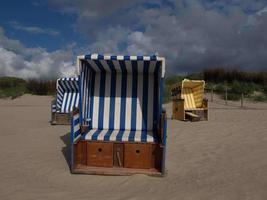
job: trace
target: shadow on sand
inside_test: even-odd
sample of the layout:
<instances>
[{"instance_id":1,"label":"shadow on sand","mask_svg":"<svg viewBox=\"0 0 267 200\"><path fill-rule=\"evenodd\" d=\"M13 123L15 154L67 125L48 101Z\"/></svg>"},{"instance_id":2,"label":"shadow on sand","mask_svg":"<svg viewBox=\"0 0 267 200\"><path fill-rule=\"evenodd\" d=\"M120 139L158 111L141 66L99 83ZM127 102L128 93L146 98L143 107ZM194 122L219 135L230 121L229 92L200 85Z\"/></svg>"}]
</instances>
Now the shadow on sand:
<instances>
[{"instance_id":1,"label":"shadow on sand","mask_svg":"<svg viewBox=\"0 0 267 200\"><path fill-rule=\"evenodd\" d=\"M70 133L69 132L64 135L59 138L64 142L65 146L63 147L61 151L62 151L63 156L64 156L67 163L70 169L71 165L71 156L70 158L71 152L70 136Z\"/></svg>"}]
</instances>

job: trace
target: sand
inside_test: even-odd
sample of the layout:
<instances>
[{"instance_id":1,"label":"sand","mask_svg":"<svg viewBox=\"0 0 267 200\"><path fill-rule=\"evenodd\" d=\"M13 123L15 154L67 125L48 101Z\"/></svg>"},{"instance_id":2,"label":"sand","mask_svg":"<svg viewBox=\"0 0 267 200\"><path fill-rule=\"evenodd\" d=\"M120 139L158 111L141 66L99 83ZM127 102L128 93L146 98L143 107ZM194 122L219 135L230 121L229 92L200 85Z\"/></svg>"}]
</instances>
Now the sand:
<instances>
[{"instance_id":1,"label":"sand","mask_svg":"<svg viewBox=\"0 0 267 200\"><path fill-rule=\"evenodd\" d=\"M223 101L211 103L210 118L209 122L183 122L168 119L168 141L166 167L168 172L166 177L162 178L145 176L146 175L120 176L74 175L70 173L68 164L69 156L69 126L49 126L51 97L26 95L14 100L0 100L0 200L11 199L28 199L65 199L132 199L163 199L232 200L243 199L263 200L267 199L267 104L258 104L246 103L248 109L239 109L238 105L230 106L225 106ZM166 108L170 117L171 104L167 104Z\"/></svg>"}]
</instances>

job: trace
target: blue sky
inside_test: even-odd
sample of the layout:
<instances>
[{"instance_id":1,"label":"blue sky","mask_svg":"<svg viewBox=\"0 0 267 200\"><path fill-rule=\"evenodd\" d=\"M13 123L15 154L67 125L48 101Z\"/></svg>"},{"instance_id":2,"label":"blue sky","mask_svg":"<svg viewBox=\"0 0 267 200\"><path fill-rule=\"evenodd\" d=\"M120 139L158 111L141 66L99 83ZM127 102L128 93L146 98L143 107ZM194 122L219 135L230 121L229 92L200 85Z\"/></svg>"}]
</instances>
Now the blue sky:
<instances>
[{"instance_id":1,"label":"blue sky","mask_svg":"<svg viewBox=\"0 0 267 200\"><path fill-rule=\"evenodd\" d=\"M7 36L13 39L16 39L20 41L24 44L29 47L36 47L40 46L45 48L50 51L56 50L60 48L64 48L67 43L75 42L79 42L83 39L73 30L73 25L75 22L75 14L63 14L51 8L47 5L36 2L29 0L17 1L19 0L9 0L1 2L0 12L0 24L5 30ZM43 33L37 33L24 30L23 31L23 27L38 27L42 29L47 30L46 29L55 31L56 34L52 34L47 31ZM19 25L21 28L15 28L14 25Z\"/></svg>"},{"instance_id":2,"label":"blue sky","mask_svg":"<svg viewBox=\"0 0 267 200\"><path fill-rule=\"evenodd\" d=\"M2 0L0 8L0 76L18 76L26 78L36 78L40 77L51 78L61 76L72 76L75 71L75 57L80 54L92 53L123 54L140 55L144 54L149 55L156 53L167 58L167 74L197 72L208 67L224 67L257 71L267 71L267 0L169 0L152 0L148 3L144 0L115 0L111 1L95 0L49 0L45 1L37 0Z\"/></svg>"}]
</instances>

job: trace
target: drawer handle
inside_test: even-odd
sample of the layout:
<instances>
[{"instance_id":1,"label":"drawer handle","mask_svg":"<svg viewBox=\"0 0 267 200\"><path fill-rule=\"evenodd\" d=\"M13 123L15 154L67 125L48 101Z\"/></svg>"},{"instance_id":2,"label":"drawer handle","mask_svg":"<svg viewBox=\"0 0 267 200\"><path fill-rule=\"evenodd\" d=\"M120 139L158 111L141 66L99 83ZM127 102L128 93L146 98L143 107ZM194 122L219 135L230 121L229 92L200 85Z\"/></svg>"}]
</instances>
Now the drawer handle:
<instances>
[{"instance_id":1,"label":"drawer handle","mask_svg":"<svg viewBox=\"0 0 267 200\"><path fill-rule=\"evenodd\" d=\"M102 148L98 148L98 152L102 152Z\"/></svg>"},{"instance_id":2,"label":"drawer handle","mask_svg":"<svg viewBox=\"0 0 267 200\"><path fill-rule=\"evenodd\" d=\"M136 150L136 153L139 154L140 152L140 150Z\"/></svg>"},{"instance_id":3,"label":"drawer handle","mask_svg":"<svg viewBox=\"0 0 267 200\"><path fill-rule=\"evenodd\" d=\"M117 150L116 154L119 166L120 167L122 167L122 162L121 161L119 152Z\"/></svg>"}]
</instances>

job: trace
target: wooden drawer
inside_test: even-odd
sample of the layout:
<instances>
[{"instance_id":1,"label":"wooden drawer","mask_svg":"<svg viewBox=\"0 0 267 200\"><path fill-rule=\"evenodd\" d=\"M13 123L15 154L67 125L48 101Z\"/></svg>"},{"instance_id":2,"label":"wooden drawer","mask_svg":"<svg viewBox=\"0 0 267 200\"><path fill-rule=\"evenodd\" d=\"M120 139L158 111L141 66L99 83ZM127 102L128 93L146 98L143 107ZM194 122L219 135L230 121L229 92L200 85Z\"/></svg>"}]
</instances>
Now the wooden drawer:
<instances>
[{"instance_id":1,"label":"wooden drawer","mask_svg":"<svg viewBox=\"0 0 267 200\"><path fill-rule=\"evenodd\" d=\"M88 142L87 145L87 164L88 166L107 167L112 167L113 165L113 143L92 142L91 142Z\"/></svg>"},{"instance_id":2,"label":"wooden drawer","mask_svg":"<svg viewBox=\"0 0 267 200\"><path fill-rule=\"evenodd\" d=\"M125 144L124 159L124 167L129 168L147 169L152 168L152 161L151 156L152 158L151 144Z\"/></svg>"}]
</instances>

